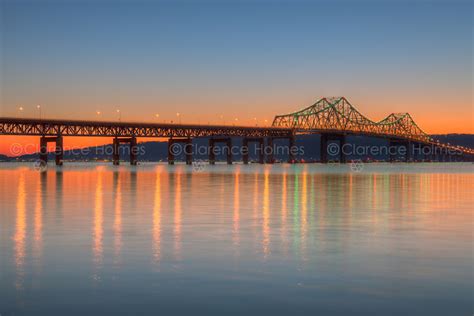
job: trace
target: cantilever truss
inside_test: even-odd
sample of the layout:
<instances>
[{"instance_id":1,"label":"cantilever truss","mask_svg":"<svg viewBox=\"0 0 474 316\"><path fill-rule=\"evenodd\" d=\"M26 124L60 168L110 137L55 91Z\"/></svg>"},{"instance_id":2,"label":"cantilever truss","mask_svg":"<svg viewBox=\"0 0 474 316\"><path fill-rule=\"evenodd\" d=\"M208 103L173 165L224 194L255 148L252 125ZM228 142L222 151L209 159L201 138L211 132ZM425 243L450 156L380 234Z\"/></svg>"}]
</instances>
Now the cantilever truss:
<instances>
[{"instance_id":1,"label":"cantilever truss","mask_svg":"<svg viewBox=\"0 0 474 316\"><path fill-rule=\"evenodd\" d=\"M293 128L302 132L332 131L340 133L341 132L353 134L363 134L375 136L390 137L397 137L410 140L428 143L434 142L430 136L421 130L414 121L409 113L405 113L391 114L384 119L378 122L372 121L363 115L343 97L337 98L323 98L319 100L314 104L300 111L289 114L276 116L273 122L272 126L279 127Z\"/></svg>"}]
</instances>

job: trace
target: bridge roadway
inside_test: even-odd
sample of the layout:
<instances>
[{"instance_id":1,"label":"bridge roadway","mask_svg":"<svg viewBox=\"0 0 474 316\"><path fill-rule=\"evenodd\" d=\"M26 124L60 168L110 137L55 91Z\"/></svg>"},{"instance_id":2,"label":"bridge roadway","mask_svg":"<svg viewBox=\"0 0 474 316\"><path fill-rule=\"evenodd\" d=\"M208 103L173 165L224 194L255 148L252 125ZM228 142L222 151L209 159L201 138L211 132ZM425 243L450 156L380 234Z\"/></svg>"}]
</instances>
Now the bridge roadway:
<instances>
[{"instance_id":1,"label":"bridge roadway","mask_svg":"<svg viewBox=\"0 0 474 316\"><path fill-rule=\"evenodd\" d=\"M232 164L232 157L230 153L231 137L243 137L243 162L248 164L248 143L257 142L262 149L264 145L273 147L273 139L289 139L288 162L295 162L293 149L296 135L301 134L321 134L321 162L328 162L327 147L329 142L338 141L342 147L345 142L346 135L357 135L353 133L335 130L300 130L284 127L270 127L219 125L178 124L156 123L124 122L39 119L16 118L0 117L0 135L40 136L40 160L47 162L47 142L56 142L56 165L63 165L63 136L101 137L113 137L113 164L119 164L119 144L124 143L130 145L130 163L135 166L138 157L137 138L141 137L154 138L168 138L168 162L174 165L175 158L170 147L177 143L190 144L193 138L204 137L209 137L209 159L211 164L215 162L214 145L221 142L227 147L227 162ZM391 145L411 148L413 144L421 146L434 146L446 149L457 150L463 154L472 155L472 150L439 143L429 143L387 135L366 135L387 138ZM266 162L270 163L274 161L272 151L263 157L264 151L260 150L259 162ZM189 152L186 156L186 164L192 164L192 157ZM338 162L345 162L345 155L340 151ZM411 159L410 150L407 149L406 160Z\"/></svg>"}]
</instances>

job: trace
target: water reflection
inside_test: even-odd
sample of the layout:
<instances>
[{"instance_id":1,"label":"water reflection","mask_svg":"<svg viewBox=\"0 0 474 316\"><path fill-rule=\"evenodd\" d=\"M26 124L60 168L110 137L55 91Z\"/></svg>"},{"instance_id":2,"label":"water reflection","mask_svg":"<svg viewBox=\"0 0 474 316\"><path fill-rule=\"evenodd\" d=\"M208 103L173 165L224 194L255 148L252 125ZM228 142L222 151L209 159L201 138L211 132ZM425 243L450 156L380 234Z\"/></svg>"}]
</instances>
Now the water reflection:
<instances>
[{"instance_id":1,"label":"water reflection","mask_svg":"<svg viewBox=\"0 0 474 316\"><path fill-rule=\"evenodd\" d=\"M41 260L43 245L43 208L42 187L46 185L46 173L39 173L39 180L37 184L36 193L35 205L34 216L34 233L33 252L33 256L38 264Z\"/></svg>"},{"instance_id":2,"label":"water reflection","mask_svg":"<svg viewBox=\"0 0 474 316\"><path fill-rule=\"evenodd\" d=\"M63 173L61 169L59 169L55 172L50 174L55 178L55 196L51 196L55 198L55 209L57 213L55 217L56 221L57 221L58 225L62 225L62 223L64 219L63 196Z\"/></svg>"},{"instance_id":3,"label":"water reflection","mask_svg":"<svg viewBox=\"0 0 474 316\"><path fill-rule=\"evenodd\" d=\"M94 218L94 225L93 236L94 240L93 247L93 253L94 259L95 273L93 276L94 280L99 280L100 276L98 273L102 265L103 261L103 182L103 173L102 168L97 168L97 181L95 191Z\"/></svg>"},{"instance_id":4,"label":"water reflection","mask_svg":"<svg viewBox=\"0 0 474 316\"><path fill-rule=\"evenodd\" d=\"M240 172L239 168L237 168L234 174L234 198L233 221L233 243L234 247L239 247L240 239L240 235L239 237L240 231L240 185L239 178Z\"/></svg>"},{"instance_id":5,"label":"water reflection","mask_svg":"<svg viewBox=\"0 0 474 316\"><path fill-rule=\"evenodd\" d=\"M122 184L121 173L115 171L113 175L115 197L114 204L115 205L114 210L114 223L113 227L114 235L114 263L117 264L120 262L120 257L122 246Z\"/></svg>"},{"instance_id":6,"label":"water reflection","mask_svg":"<svg viewBox=\"0 0 474 316\"><path fill-rule=\"evenodd\" d=\"M388 173L380 171L369 173L322 172L310 166L215 166L215 171L193 172L180 166L146 165L134 169L105 167L76 167L72 170L65 166L61 175L52 171L40 175L24 169L0 173L4 203L0 212L0 251L6 259L1 271L8 281L0 283L1 300L13 310L23 301L40 308L54 303L54 299L43 296L63 278L68 278L63 290L82 295L81 299L66 294L66 299L76 304L80 301L87 306L98 306L99 296L109 302L120 302L125 293L147 293L144 301L131 296L131 303L175 308L161 294L196 298L212 307L211 297L224 295L223 284L244 284L232 288L236 295L247 295L250 286L256 299L272 296L276 305L288 299L296 306L311 308L315 298L333 297L335 291L341 291L355 302L366 301L376 304L406 304L399 292L407 292L420 307L427 297L432 305L447 298L456 303L450 306L470 306L472 258L472 211L474 182L472 173ZM422 283L430 280L421 300L412 285Z\"/></svg>"},{"instance_id":7,"label":"water reflection","mask_svg":"<svg viewBox=\"0 0 474 316\"><path fill-rule=\"evenodd\" d=\"M308 224L307 220L308 218L308 193L307 195L308 187L308 174L306 169L302 172L302 176L301 209L301 252L302 260L307 260L306 253L307 242Z\"/></svg>"},{"instance_id":8,"label":"water reflection","mask_svg":"<svg viewBox=\"0 0 474 316\"><path fill-rule=\"evenodd\" d=\"M287 202L288 204L287 197L287 175L286 171L284 171L281 176L282 177L281 194L282 198L281 199L281 236L283 252L285 256L285 258L288 254L288 246L289 248L288 239L288 226L287 228L288 213Z\"/></svg>"},{"instance_id":9,"label":"water reflection","mask_svg":"<svg viewBox=\"0 0 474 316\"><path fill-rule=\"evenodd\" d=\"M253 224L252 222L253 232L253 236L255 236L255 240L257 244L257 223L258 219L259 201L259 195L260 197L259 188L259 174L257 170L254 174L253 189L253 201L252 212L252 216Z\"/></svg>"},{"instance_id":10,"label":"water reflection","mask_svg":"<svg viewBox=\"0 0 474 316\"><path fill-rule=\"evenodd\" d=\"M294 251L296 252L298 248L299 244L299 232L300 228L299 215L300 200L299 199L300 195L299 188L299 176L296 172L294 175L293 192L293 241Z\"/></svg>"},{"instance_id":11,"label":"water reflection","mask_svg":"<svg viewBox=\"0 0 474 316\"><path fill-rule=\"evenodd\" d=\"M263 203L263 219L262 223L263 239L262 241L264 258L266 259L270 253L270 209L269 202L270 204L269 187L269 171L267 168L264 173L264 180Z\"/></svg>"},{"instance_id":12,"label":"water reflection","mask_svg":"<svg viewBox=\"0 0 474 316\"><path fill-rule=\"evenodd\" d=\"M153 259L156 265L159 263L161 256L161 203L162 205L161 198L161 178L162 174L161 171L161 167L156 168L155 181L154 203L153 210Z\"/></svg>"},{"instance_id":13,"label":"water reflection","mask_svg":"<svg viewBox=\"0 0 474 316\"><path fill-rule=\"evenodd\" d=\"M23 289L25 273L25 259L26 225L26 201L25 178L25 172L20 172L17 190L16 213L16 218L15 233L13 238L15 245L15 260L16 272L17 276L15 284L17 290Z\"/></svg>"},{"instance_id":14,"label":"water reflection","mask_svg":"<svg viewBox=\"0 0 474 316\"><path fill-rule=\"evenodd\" d=\"M181 169L174 174L175 182L175 186L174 190L175 194L174 205L174 251L176 261L181 259L181 228L182 230L181 223L182 210L181 207L181 178L182 176Z\"/></svg>"}]
</instances>

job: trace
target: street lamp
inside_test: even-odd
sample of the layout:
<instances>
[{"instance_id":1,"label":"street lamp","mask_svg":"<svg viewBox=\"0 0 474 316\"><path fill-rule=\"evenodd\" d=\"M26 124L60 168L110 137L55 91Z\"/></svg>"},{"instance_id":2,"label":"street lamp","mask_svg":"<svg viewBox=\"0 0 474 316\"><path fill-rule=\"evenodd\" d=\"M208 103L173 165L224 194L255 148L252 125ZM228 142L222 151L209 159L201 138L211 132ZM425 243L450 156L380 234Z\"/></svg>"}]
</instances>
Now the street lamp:
<instances>
[{"instance_id":1,"label":"street lamp","mask_svg":"<svg viewBox=\"0 0 474 316\"><path fill-rule=\"evenodd\" d=\"M43 118L42 117L42 114L41 107L42 106L38 105L35 107L38 109L39 113L39 119Z\"/></svg>"},{"instance_id":2,"label":"street lamp","mask_svg":"<svg viewBox=\"0 0 474 316\"><path fill-rule=\"evenodd\" d=\"M179 124L181 124L181 117L179 112L177 113L176 114L178 118Z\"/></svg>"},{"instance_id":3,"label":"street lamp","mask_svg":"<svg viewBox=\"0 0 474 316\"><path fill-rule=\"evenodd\" d=\"M268 121L266 118L264 121L265 123L265 127L267 125Z\"/></svg>"},{"instance_id":4,"label":"street lamp","mask_svg":"<svg viewBox=\"0 0 474 316\"><path fill-rule=\"evenodd\" d=\"M21 105L18 109L19 113L18 112L19 117L21 117L23 112L23 108Z\"/></svg>"},{"instance_id":5,"label":"street lamp","mask_svg":"<svg viewBox=\"0 0 474 316\"><path fill-rule=\"evenodd\" d=\"M120 123L121 121L121 113L120 109L117 109L116 111L118 114L118 119Z\"/></svg>"},{"instance_id":6,"label":"street lamp","mask_svg":"<svg viewBox=\"0 0 474 316\"><path fill-rule=\"evenodd\" d=\"M255 125L256 126L258 126L258 122L256 117L254 117Z\"/></svg>"}]
</instances>

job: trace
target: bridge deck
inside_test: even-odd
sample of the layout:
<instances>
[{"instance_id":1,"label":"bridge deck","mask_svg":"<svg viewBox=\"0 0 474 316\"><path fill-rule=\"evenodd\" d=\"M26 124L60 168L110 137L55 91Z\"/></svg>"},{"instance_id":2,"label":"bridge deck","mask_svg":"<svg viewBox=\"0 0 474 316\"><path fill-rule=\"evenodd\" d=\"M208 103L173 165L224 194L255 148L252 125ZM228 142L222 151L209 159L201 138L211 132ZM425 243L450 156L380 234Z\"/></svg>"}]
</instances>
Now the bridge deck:
<instances>
[{"instance_id":1,"label":"bridge deck","mask_svg":"<svg viewBox=\"0 0 474 316\"><path fill-rule=\"evenodd\" d=\"M0 118L0 135L17 135L46 136L51 135L74 136L126 137L202 137L221 136L260 137L289 137L293 135L292 129L277 127L264 127L217 125L179 124L157 123L123 122L99 121L64 120L48 119Z\"/></svg>"}]
</instances>

